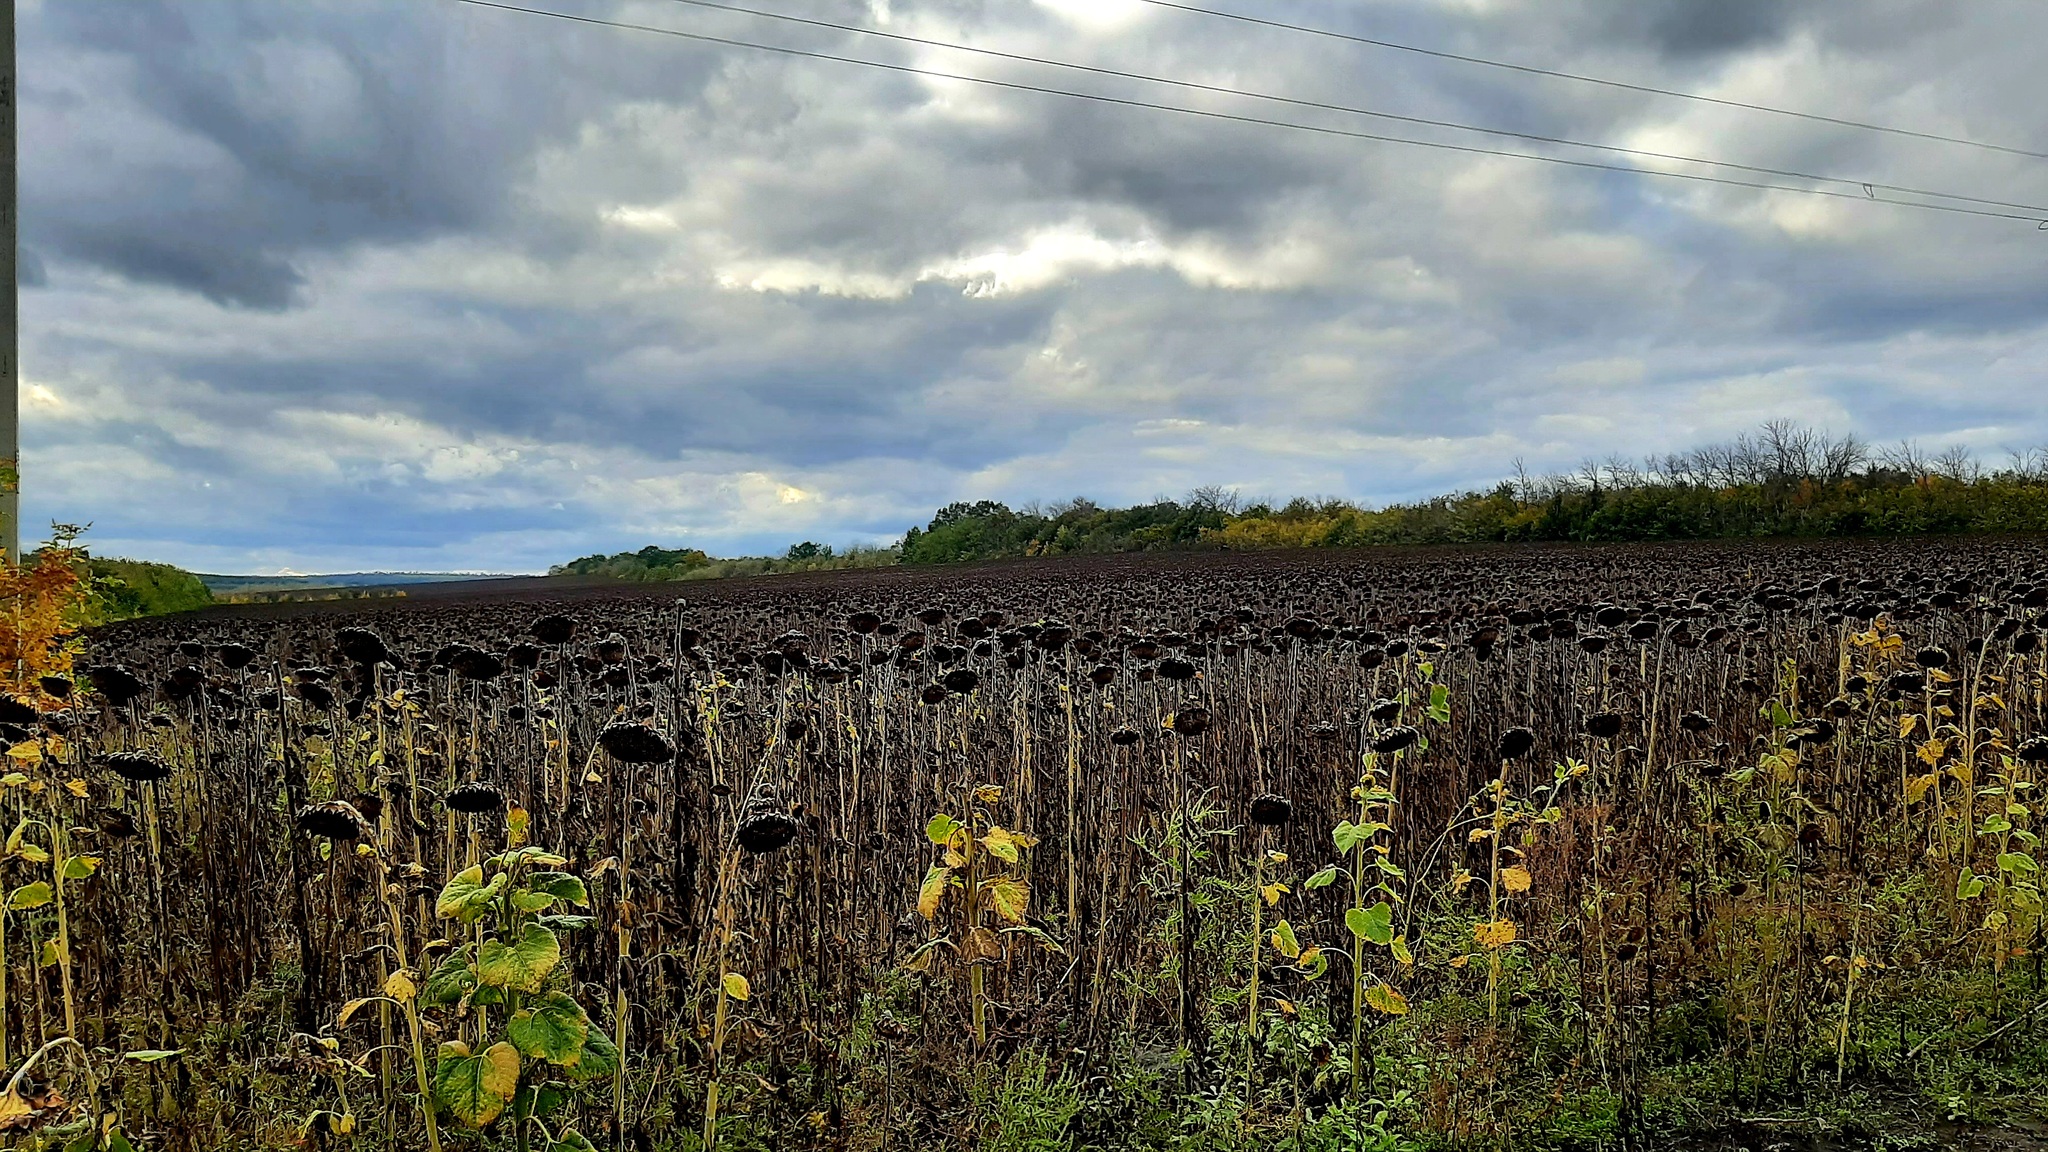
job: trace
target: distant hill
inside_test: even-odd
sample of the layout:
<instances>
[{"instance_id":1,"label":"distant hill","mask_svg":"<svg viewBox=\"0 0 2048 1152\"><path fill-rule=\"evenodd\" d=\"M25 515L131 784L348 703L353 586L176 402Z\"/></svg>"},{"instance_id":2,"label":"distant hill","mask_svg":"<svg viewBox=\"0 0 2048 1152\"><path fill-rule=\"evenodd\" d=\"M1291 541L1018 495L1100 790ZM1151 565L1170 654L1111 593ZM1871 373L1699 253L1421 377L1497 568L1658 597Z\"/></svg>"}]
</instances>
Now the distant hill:
<instances>
[{"instance_id":1,"label":"distant hill","mask_svg":"<svg viewBox=\"0 0 2048 1152\"><path fill-rule=\"evenodd\" d=\"M478 580L494 578L497 574L465 573L374 572L347 573L285 576L198 574L198 578L214 596L224 597L265 593L309 591L323 589L382 587Z\"/></svg>"}]
</instances>

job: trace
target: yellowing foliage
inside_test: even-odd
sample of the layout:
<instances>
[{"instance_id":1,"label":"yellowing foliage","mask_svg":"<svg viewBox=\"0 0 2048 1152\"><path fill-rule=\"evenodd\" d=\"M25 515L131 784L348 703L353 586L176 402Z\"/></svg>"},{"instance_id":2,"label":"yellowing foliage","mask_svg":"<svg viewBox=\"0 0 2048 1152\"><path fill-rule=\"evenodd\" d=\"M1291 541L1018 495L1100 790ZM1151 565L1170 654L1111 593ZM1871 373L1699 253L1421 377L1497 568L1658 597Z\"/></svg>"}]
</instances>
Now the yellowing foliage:
<instances>
[{"instance_id":1,"label":"yellowing foliage","mask_svg":"<svg viewBox=\"0 0 2048 1152\"><path fill-rule=\"evenodd\" d=\"M920 887L918 906L919 913L929 921L936 916L941 901L951 879L951 869L941 865L934 865L929 870Z\"/></svg>"},{"instance_id":2,"label":"yellowing foliage","mask_svg":"<svg viewBox=\"0 0 2048 1152\"><path fill-rule=\"evenodd\" d=\"M1366 990L1364 998L1367 1004L1381 1013L1391 1016L1400 1016L1408 1014L1410 1007L1408 1002L1402 994L1385 983L1375 983Z\"/></svg>"},{"instance_id":3,"label":"yellowing foliage","mask_svg":"<svg viewBox=\"0 0 2048 1152\"><path fill-rule=\"evenodd\" d=\"M45 676L70 676L76 646L70 642L70 632L82 623L91 590L83 576L84 551L71 546L77 531L60 528L56 541L34 553L24 565L0 562L0 690L48 703L38 681Z\"/></svg>"},{"instance_id":4,"label":"yellowing foliage","mask_svg":"<svg viewBox=\"0 0 2048 1152\"><path fill-rule=\"evenodd\" d=\"M1518 935L1516 923L1502 919L1481 923L1473 929L1474 941L1487 950L1498 950L1514 942Z\"/></svg>"}]
</instances>

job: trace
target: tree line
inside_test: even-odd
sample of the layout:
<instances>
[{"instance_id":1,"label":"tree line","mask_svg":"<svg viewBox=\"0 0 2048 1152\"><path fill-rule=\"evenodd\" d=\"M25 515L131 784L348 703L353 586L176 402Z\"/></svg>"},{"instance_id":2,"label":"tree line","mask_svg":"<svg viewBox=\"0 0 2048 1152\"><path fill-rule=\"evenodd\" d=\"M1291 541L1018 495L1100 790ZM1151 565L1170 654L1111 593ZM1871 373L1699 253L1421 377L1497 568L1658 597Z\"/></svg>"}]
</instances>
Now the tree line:
<instances>
[{"instance_id":1,"label":"tree line","mask_svg":"<svg viewBox=\"0 0 2048 1152\"><path fill-rule=\"evenodd\" d=\"M716 558L699 549L666 550L651 545L638 550L607 555L596 554L551 567L548 575L560 577L583 577L638 582L711 579L728 577L889 566L899 562L899 550L896 546L836 549L809 540L791 546L783 556Z\"/></svg>"},{"instance_id":2,"label":"tree line","mask_svg":"<svg viewBox=\"0 0 2048 1152\"><path fill-rule=\"evenodd\" d=\"M1123 509L1104 509L1087 500L1015 511L997 502L957 503L940 510L926 527L910 529L900 548L903 564L931 564L1021 556L1207 548L1254 549L1567 541L1605 542L1762 537L1823 537L2048 532L2048 448L2014 455L2003 467L1988 467L1960 447L1930 454L1909 443L1883 448L1780 421L1728 442L1637 461L1617 457L1587 462L1574 472L1533 477L1522 469L1491 488L1373 509L1339 499L1294 499L1283 504L1246 503L1221 488L1199 489L1181 501L1165 500Z\"/></svg>"}]
</instances>

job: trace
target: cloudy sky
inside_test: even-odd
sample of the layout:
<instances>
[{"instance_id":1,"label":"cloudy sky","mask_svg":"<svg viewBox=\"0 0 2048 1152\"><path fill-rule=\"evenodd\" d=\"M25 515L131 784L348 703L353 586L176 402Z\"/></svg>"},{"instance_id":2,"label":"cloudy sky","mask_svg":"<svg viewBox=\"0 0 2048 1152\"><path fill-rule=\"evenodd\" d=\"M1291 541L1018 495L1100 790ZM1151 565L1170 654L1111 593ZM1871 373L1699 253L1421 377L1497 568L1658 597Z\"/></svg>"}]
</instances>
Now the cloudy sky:
<instances>
[{"instance_id":1,"label":"cloudy sky","mask_svg":"<svg viewBox=\"0 0 2048 1152\"><path fill-rule=\"evenodd\" d=\"M1316 493L1384 503L1604 456L1685 448L1783 416L1874 439L1966 444L1988 459L2048 441L2048 236L2030 224L1558 167L1115 106L428 0L22 0L20 15L24 524L90 520L96 549L219 571L388 569L530 571L588 552L692 544L722 555L891 538L951 499L1133 501L1219 483L1253 497ZM1118 0L733 0L742 5L1029 55L1311 100L2017 202L2048 203L2048 161L1463 65ZM2048 152L2039 64L2048 12L2037 0L1800 5L1753 0L1211 0L1214 6L1364 35ZM1549 149L705 10L670 0L513 0L570 13L1124 98L1480 146Z\"/></svg>"}]
</instances>

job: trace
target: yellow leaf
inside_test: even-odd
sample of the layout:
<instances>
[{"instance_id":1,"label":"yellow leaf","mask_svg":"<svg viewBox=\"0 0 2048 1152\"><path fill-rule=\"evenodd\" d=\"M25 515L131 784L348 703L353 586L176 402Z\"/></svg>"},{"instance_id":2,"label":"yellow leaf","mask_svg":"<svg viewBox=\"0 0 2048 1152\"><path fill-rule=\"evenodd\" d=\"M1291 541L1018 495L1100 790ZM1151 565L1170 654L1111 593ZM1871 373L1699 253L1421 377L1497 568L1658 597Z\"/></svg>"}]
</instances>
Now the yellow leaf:
<instances>
[{"instance_id":1,"label":"yellow leaf","mask_svg":"<svg viewBox=\"0 0 2048 1152\"><path fill-rule=\"evenodd\" d=\"M725 993L729 998L742 1002L747 1002L750 998L750 985L748 981L743 975L736 973L726 973L722 980L722 986Z\"/></svg>"},{"instance_id":2,"label":"yellow leaf","mask_svg":"<svg viewBox=\"0 0 2048 1152\"><path fill-rule=\"evenodd\" d=\"M402 1004L409 1002L413 999L417 991L416 985L407 973L402 970L391 974L384 983L383 990L386 995Z\"/></svg>"},{"instance_id":3,"label":"yellow leaf","mask_svg":"<svg viewBox=\"0 0 2048 1152\"><path fill-rule=\"evenodd\" d=\"M1016 863L1019 858L1019 850L1037 844L1036 838L1024 833L1007 830L997 826L992 826L979 841L993 854L1009 863Z\"/></svg>"},{"instance_id":4,"label":"yellow leaf","mask_svg":"<svg viewBox=\"0 0 2048 1152\"><path fill-rule=\"evenodd\" d=\"M373 997L361 997L346 1002L338 1012L335 1023L337 1028L345 1027L356 1012L371 1001Z\"/></svg>"},{"instance_id":5,"label":"yellow leaf","mask_svg":"<svg viewBox=\"0 0 2048 1152\"><path fill-rule=\"evenodd\" d=\"M510 1102L517 1092L520 1069L520 1058L517 1049L508 1042L501 1041L488 1047L482 1055L487 1064L481 1080L484 1089L502 1101Z\"/></svg>"},{"instance_id":6,"label":"yellow leaf","mask_svg":"<svg viewBox=\"0 0 2048 1152\"><path fill-rule=\"evenodd\" d=\"M66 781L65 786L74 797L85 798L89 796L89 786L84 779L74 778Z\"/></svg>"},{"instance_id":7,"label":"yellow leaf","mask_svg":"<svg viewBox=\"0 0 2048 1152\"><path fill-rule=\"evenodd\" d=\"M1920 717L1916 714L1908 714L1900 717L1899 728L1899 738L1903 740L1911 736L1917 728Z\"/></svg>"},{"instance_id":8,"label":"yellow leaf","mask_svg":"<svg viewBox=\"0 0 2048 1152\"><path fill-rule=\"evenodd\" d=\"M1276 951L1291 960L1297 960L1303 952L1290 923L1283 919L1272 931L1269 940Z\"/></svg>"},{"instance_id":9,"label":"yellow leaf","mask_svg":"<svg viewBox=\"0 0 2048 1152\"><path fill-rule=\"evenodd\" d=\"M12 1088L0 1095L0 1132L23 1126L23 1121L30 1119L36 1114L36 1110L30 1107L19 1094L18 1089Z\"/></svg>"},{"instance_id":10,"label":"yellow leaf","mask_svg":"<svg viewBox=\"0 0 2048 1152\"><path fill-rule=\"evenodd\" d=\"M1502 919L1487 922L1476 925L1473 930L1474 939L1480 946L1489 950L1497 950L1514 942L1517 937L1517 928L1513 921Z\"/></svg>"},{"instance_id":11,"label":"yellow leaf","mask_svg":"<svg viewBox=\"0 0 2048 1152\"><path fill-rule=\"evenodd\" d=\"M1491 838L1494 834L1492 829L1482 827L1472 828L1468 835L1468 843L1479 842Z\"/></svg>"},{"instance_id":12,"label":"yellow leaf","mask_svg":"<svg viewBox=\"0 0 2048 1152\"><path fill-rule=\"evenodd\" d=\"M1366 991L1364 998L1367 1004L1381 1013L1392 1016L1406 1015L1409 1011L1409 1004L1403 996L1389 985L1382 983L1376 983Z\"/></svg>"},{"instance_id":13,"label":"yellow leaf","mask_svg":"<svg viewBox=\"0 0 2048 1152\"><path fill-rule=\"evenodd\" d=\"M1920 745L1917 751L1918 758L1930 768L1937 767L1947 751L1947 743L1939 737L1933 737Z\"/></svg>"},{"instance_id":14,"label":"yellow leaf","mask_svg":"<svg viewBox=\"0 0 2048 1152\"><path fill-rule=\"evenodd\" d=\"M919 888L918 910L927 920L931 920L936 914L951 877L951 869L941 865L933 865Z\"/></svg>"},{"instance_id":15,"label":"yellow leaf","mask_svg":"<svg viewBox=\"0 0 2048 1152\"><path fill-rule=\"evenodd\" d=\"M1000 917L1013 924L1023 921L1030 894L1028 886L1014 877L999 876L983 882L983 890Z\"/></svg>"},{"instance_id":16,"label":"yellow leaf","mask_svg":"<svg viewBox=\"0 0 2048 1152\"><path fill-rule=\"evenodd\" d=\"M982 785L975 790L975 798L980 804L989 805L997 803L1001 798L1003 790L1001 786L995 785Z\"/></svg>"},{"instance_id":17,"label":"yellow leaf","mask_svg":"<svg viewBox=\"0 0 2048 1152\"><path fill-rule=\"evenodd\" d=\"M1524 868L1517 865L1501 869L1500 878L1503 888L1512 893L1523 893L1530 889L1532 882L1531 874Z\"/></svg>"},{"instance_id":18,"label":"yellow leaf","mask_svg":"<svg viewBox=\"0 0 2048 1152\"><path fill-rule=\"evenodd\" d=\"M42 750L39 744L32 740L11 746L7 751L6 755L10 758L25 763L36 763L42 760Z\"/></svg>"},{"instance_id":19,"label":"yellow leaf","mask_svg":"<svg viewBox=\"0 0 2048 1152\"><path fill-rule=\"evenodd\" d=\"M1938 777L1938 773L1930 773L1925 775L1909 779L1905 787L1905 797L1908 804L1918 804L1935 783Z\"/></svg>"},{"instance_id":20,"label":"yellow leaf","mask_svg":"<svg viewBox=\"0 0 2048 1152\"><path fill-rule=\"evenodd\" d=\"M1276 883L1262 887L1261 894L1269 906L1275 906L1284 895L1288 894L1291 890L1286 884Z\"/></svg>"}]
</instances>

